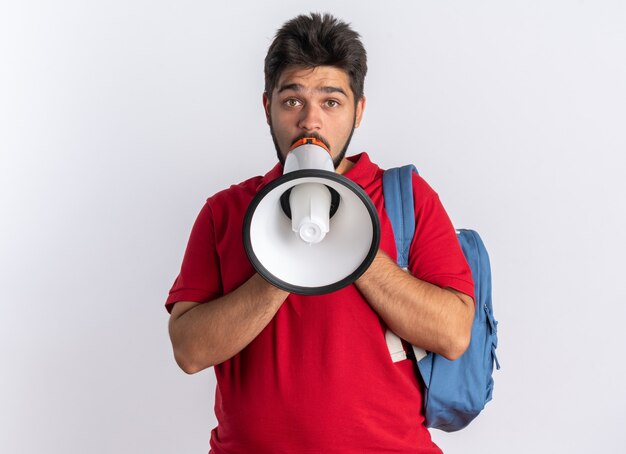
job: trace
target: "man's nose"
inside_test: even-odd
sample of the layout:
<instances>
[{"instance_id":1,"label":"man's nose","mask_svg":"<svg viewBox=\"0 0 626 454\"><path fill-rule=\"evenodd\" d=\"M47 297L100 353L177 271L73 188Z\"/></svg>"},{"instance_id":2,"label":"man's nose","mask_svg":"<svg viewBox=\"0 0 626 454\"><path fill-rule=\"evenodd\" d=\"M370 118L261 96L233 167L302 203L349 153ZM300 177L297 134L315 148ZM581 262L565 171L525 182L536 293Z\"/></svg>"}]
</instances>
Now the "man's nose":
<instances>
[{"instance_id":1,"label":"man's nose","mask_svg":"<svg viewBox=\"0 0 626 454\"><path fill-rule=\"evenodd\" d=\"M313 105L308 104L301 111L301 116L299 120L298 127L307 131L312 131L319 130L322 125L321 111L320 107Z\"/></svg>"}]
</instances>

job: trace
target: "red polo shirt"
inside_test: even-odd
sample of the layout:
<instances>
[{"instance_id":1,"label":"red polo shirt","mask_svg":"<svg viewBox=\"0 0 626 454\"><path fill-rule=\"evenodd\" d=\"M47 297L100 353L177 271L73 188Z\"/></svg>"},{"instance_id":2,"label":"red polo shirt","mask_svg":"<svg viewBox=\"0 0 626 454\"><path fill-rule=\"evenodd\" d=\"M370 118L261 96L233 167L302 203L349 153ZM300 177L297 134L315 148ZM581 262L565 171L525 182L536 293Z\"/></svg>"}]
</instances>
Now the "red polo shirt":
<instances>
[{"instance_id":1,"label":"red polo shirt","mask_svg":"<svg viewBox=\"0 0 626 454\"><path fill-rule=\"evenodd\" d=\"M392 363L385 339L385 325L354 286L350 286L335 292L319 296L290 295L266 328L240 353L214 368L217 379L215 409L218 425L212 432L210 445L214 454L239 453L328 453L441 453L423 424L421 390L409 360ZM282 174L282 167L278 165L263 177L255 177L218 193L207 200L194 225L179 275L170 291L166 304L168 310L177 301L207 302L235 289L255 273L246 256L242 242L243 217L251 200L262 187ZM416 232L410 251L410 271L417 277L442 287L450 287L473 297L471 272L460 249L453 227L437 195L420 176L413 176L416 221ZM343 175L362 187L375 204L381 223L381 248L394 260L397 255L390 223L383 209L382 170L365 153L349 158L356 164Z\"/></svg>"}]
</instances>

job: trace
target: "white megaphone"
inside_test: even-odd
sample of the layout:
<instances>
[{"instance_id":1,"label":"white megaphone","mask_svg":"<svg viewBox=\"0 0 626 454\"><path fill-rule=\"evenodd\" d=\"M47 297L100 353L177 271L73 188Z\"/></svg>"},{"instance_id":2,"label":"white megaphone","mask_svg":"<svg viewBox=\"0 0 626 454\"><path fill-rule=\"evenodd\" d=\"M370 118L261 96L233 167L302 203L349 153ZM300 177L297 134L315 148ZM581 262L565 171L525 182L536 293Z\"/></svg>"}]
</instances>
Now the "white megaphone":
<instances>
[{"instance_id":1,"label":"white megaphone","mask_svg":"<svg viewBox=\"0 0 626 454\"><path fill-rule=\"evenodd\" d=\"M243 241L246 253L252 264L259 274L272 284L289 292L305 295L318 295L338 290L352 283L369 267L377 252L380 239L380 229L377 211L373 203L361 187L342 175L336 173L330 153L323 143L313 138L305 138L295 143L287 155L282 176L265 186L253 199L245 215L243 227Z\"/></svg>"}]
</instances>

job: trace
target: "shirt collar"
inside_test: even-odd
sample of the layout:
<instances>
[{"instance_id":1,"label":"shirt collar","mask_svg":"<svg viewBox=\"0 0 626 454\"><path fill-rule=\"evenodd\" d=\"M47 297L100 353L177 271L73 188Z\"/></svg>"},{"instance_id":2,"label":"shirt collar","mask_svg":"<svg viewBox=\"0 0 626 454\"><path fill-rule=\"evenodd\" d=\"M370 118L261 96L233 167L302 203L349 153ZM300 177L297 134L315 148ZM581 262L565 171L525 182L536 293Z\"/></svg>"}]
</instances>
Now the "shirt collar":
<instances>
[{"instance_id":1,"label":"shirt collar","mask_svg":"<svg viewBox=\"0 0 626 454\"><path fill-rule=\"evenodd\" d=\"M366 152L361 153L347 158L354 164L348 171L344 173L344 176L355 182L364 189L368 186L375 180L377 175L381 170L377 165L372 162Z\"/></svg>"},{"instance_id":2,"label":"shirt collar","mask_svg":"<svg viewBox=\"0 0 626 454\"><path fill-rule=\"evenodd\" d=\"M264 187L279 177L283 174L283 165L279 162L268 172L262 177L260 184L256 188L258 192Z\"/></svg>"}]
</instances>

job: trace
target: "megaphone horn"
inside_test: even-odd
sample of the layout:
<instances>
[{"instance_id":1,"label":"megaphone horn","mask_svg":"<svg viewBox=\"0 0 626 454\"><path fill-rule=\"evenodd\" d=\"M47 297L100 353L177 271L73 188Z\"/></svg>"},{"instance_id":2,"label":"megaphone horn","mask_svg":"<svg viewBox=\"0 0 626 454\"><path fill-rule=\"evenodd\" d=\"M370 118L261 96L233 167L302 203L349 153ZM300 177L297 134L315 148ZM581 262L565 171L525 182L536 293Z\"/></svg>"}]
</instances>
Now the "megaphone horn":
<instances>
[{"instance_id":1,"label":"megaphone horn","mask_svg":"<svg viewBox=\"0 0 626 454\"><path fill-rule=\"evenodd\" d=\"M380 230L377 212L373 203L364 191L354 182L335 172L331 156L324 144L313 138L305 138L295 144L286 157L283 175L265 186L252 200L244 218L243 241L246 254L257 272L269 282L289 292L305 295L318 295L338 290L352 283L368 268L377 252L380 239Z\"/></svg>"}]
</instances>

